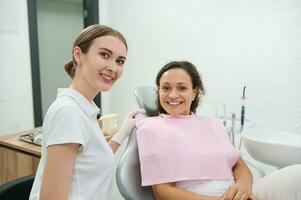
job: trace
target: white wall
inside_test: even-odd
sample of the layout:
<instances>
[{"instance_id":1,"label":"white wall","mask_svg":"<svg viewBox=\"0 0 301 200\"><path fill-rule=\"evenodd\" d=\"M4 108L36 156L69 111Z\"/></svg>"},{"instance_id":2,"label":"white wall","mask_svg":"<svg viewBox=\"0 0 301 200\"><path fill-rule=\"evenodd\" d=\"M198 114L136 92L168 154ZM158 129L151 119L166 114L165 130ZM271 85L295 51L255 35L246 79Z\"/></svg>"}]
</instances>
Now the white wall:
<instances>
[{"instance_id":1,"label":"white wall","mask_svg":"<svg viewBox=\"0 0 301 200\"><path fill-rule=\"evenodd\" d=\"M72 58L71 49L76 36L83 28L83 14L82 16L83 5L82 1L71 1L37 0L37 19L38 25L39 47L40 70L42 105L42 111L43 117L45 116L49 106L56 99L57 93L57 88L69 87L71 80L64 69L64 64Z\"/></svg>"},{"instance_id":2,"label":"white wall","mask_svg":"<svg viewBox=\"0 0 301 200\"><path fill-rule=\"evenodd\" d=\"M200 115L207 113L214 114L217 106L221 115L222 113L221 104L226 103L228 112L234 112L239 113L243 85L247 86L246 94L248 98L246 111L247 117L255 121L256 127L263 127L283 129L288 129L301 120L301 108L300 104L301 96L301 25L300 21L301 11L300 1L290 0L273 1L269 0L256 0L250 1L230 0L226 1L212 0L192 0L162 1L158 0L148 1L133 0L129 1L117 0L105 0L100 2L100 21L105 24L110 25L124 33L129 43L129 52L124 75L109 93L102 94L103 112L119 112L123 115L137 105L132 94L134 87L144 85L155 85L154 79L158 70L170 60L188 60L194 63L203 75L207 94L198 111Z\"/></svg>"},{"instance_id":3,"label":"white wall","mask_svg":"<svg viewBox=\"0 0 301 200\"><path fill-rule=\"evenodd\" d=\"M0 51L0 60L1 58L0 70L0 135L32 128L34 124L33 115L32 93L31 76L30 54L29 43L27 8L27 0L0 0L0 42L1 46Z\"/></svg>"},{"instance_id":4,"label":"white wall","mask_svg":"<svg viewBox=\"0 0 301 200\"><path fill-rule=\"evenodd\" d=\"M21 131L32 128L34 125L31 71L27 5L27 0L0 0L0 45L1 43L0 56L1 61L0 70L0 129L0 135ZM69 85L69 80L63 69L64 62L71 58L71 49L73 41L76 35L83 27L82 13L81 9L82 5L81 1L54 2L38 0L38 21L40 49L42 92L42 97L43 111L48 107L51 101L53 101L56 95L56 89L52 90L51 85L63 87ZM64 30L63 32L59 31L55 32L51 31L55 23L57 30ZM50 37L54 38L58 34L61 36L54 41L45 37ZM65 13L61 10L65 8ZM68 24L63 26L62 23ZM65 30L60 27L67 28ZM61 51L66 53L58 53ZM58 45L61 48L57 49Z\"/></svg>"}]
</instances>

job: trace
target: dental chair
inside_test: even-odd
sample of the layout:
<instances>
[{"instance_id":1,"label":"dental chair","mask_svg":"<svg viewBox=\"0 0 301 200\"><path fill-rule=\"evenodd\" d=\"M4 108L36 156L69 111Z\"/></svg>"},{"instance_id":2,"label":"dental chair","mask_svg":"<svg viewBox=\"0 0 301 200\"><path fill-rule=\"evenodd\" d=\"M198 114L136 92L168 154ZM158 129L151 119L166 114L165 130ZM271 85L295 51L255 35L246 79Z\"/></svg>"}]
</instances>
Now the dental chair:
<instances>
[{"instance_id":1,"label":"dental chair","mask_svg":"<svg viewBox=\"0 0 301 200\"><path fill-rule=\"evenodd\" d=\"M28 200L35 176L33 175L29 176L28 176L20 178L17 179L6 183L0 186L0 199L3 200Z\"/></svg>"},{"instance_id":2,"label":"dental chair","mask_svg":"<svg viewBox=\"0 0 301 200\"><path fill-rule=\"evenodd\" d=\"M129 136L128 143L119 163L117 167L116 178L117 185L120 192L123 197L127 200L155 200L154 195L150 186L144 187L141 186L140 163L139 165L138 149L136 135L134 128L133 131ZM138 104L140 108L145 108L147 116L154 116L158 114L157 112L155 98L156 100L156 89L153 87L139 87L134 90L134 94Z\"/></svg>"}]
</instances>

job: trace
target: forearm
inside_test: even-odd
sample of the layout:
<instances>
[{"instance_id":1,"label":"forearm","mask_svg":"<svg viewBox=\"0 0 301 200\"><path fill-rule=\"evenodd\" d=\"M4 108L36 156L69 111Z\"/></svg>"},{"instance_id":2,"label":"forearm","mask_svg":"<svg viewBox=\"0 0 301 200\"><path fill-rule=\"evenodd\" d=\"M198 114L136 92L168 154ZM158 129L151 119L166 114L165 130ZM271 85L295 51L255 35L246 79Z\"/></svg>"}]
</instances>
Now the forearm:
<instances>
[{"instance_id":1,"label":"forearm","mask_svg":"<svg viewBox=\"0 0 301 200\"><path fill-rule=\"evenodd\" d=\"M248 186L252 186L253 182L253 178L251 172L245 163L240 157L235 165L234 164L233 170L233 174L236 182L245 182L243 183L250 185Z\"/></svg>"},{"instance_id":2,"label":"forearm","mask_svg":"<svg viewBox=\"0 0 301 200\"><path fill-rule=\"evenodd\" d=\"M202 195L195 193L179 188L176 187L172 184L159 184L161 185L156 185L152 187L153 189L153 191L156 197L156 200L220 200L221 198L222 197L214 196Z\"/></svg>"},{"instance_id":3,"label":"forearm","mask_svg":"<svg viewBox=\"0 0 301 200\"><path fill-rule=\"evenodd\" d=\"M40 192L40 200L54 200L52 199L60 200L64 200L68 199L68 194L70 189L70 185L75 158L79 148L79 144L73 144L69 143L71 144L54 145L47 148L47 155L44 172L43 174Z\"/></svg>"},{"instance_id":4,"label":"forearm","mask_svg":"<svg viewBox=\"0 0 301 200\"><path fill-rule=\"evenodd\" d=\"M222 200L231 199L243 199L256 200L256 199L252 192L252 186L253 180L252 175L249 169L242 159L240 157L232 169L235 180L235 183L228 188L225 192L222 197Z\"/></svg>"}]
</instances>

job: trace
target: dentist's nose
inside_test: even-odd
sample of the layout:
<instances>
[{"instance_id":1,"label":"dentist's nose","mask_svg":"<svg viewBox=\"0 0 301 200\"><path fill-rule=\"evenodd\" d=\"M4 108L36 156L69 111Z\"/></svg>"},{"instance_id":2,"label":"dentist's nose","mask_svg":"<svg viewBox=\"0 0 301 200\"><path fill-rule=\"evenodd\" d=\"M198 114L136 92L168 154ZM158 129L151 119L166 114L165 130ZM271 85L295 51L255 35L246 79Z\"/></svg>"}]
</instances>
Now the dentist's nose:
<instances>
[{"instance_id":1,"label":"dentist's nose","mask_svg":"<svg viewBox=\"0 0 301 200\"><path fill-rule=\"evenodd\" d=\"M113 73L117 71L117 64L115 62L112 62L108 63L107 69L111 72Z\"/></svg>"}]
</instances>

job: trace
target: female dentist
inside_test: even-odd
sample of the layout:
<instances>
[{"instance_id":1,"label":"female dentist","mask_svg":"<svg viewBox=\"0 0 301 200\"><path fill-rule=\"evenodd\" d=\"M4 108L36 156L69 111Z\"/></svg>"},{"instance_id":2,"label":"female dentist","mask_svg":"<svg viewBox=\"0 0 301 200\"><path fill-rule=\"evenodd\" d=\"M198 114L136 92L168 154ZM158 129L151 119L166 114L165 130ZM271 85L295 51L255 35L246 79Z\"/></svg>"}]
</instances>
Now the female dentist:
<instances>
[{"instance_id":1,"label":"female dentist","mask_svg":"<svg viewBox=\"0 0 301 200\"><path fill-rule=\"evenodd\" d=\"M110 90L112 86L115 82L122 74L127 52L127 44L125 39L121 33L109 27L101 25L93 25L86 28L77 36L72 49L72 60L65 64L65 70L72 79L71 84L68 88L58 89L57 99L52 104L48 110L43 123L43 135L42 154L30 196L30 200L67 200L91 200L95 199L102 200L107 200L112 182L115 169L114 160L114 153L118 148L124 139L130 134L131 130L134 126L134 118L137 113L143 113L143 110L137 110L128 114L123 123L119 132L114 135L111 140L107 143L102 133L97 121L97 116L99 109L93 102L94 97L100 92Z\"/></svg>"}]
</instances>

